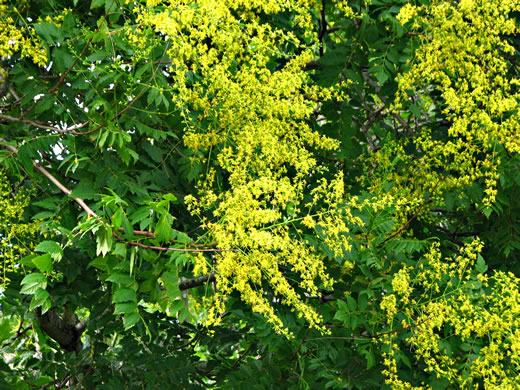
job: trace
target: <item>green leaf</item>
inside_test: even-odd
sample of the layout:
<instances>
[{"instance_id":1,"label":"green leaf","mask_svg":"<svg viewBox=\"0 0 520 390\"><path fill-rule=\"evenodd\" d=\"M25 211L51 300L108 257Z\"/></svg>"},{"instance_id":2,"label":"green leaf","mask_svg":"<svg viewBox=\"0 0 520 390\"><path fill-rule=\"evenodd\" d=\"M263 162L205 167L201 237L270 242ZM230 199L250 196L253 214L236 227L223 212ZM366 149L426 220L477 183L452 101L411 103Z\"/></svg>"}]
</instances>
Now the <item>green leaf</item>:
<instances>
[{"instance_id":1,"label":"green leaf","mask_svg":"<svg viewBox=\"0 0 520 390\"><path fill-rule=\"evenodd\" d=\"M32 220L44 219L48 219L53 217L57 214L54 212L47 211L43 211L39 213L38 213L31 217Z\"/></svg>"},{"instance_id":2,"label":"green leaf","mask_svg":"<svg viewBox=\"0 0 520 390\"><path fill-rule=\"evenodd\" d=\"M131 225L133 225L145 219L146 218L150 217L151 211L150 207L146 206L142 206L144 207L141 207L131 214Z\"/></svg>"},{"instance_id":3,"label":"green leaf","mask_svg":"<svg viewBox=\"0 0 520 390\"><path fill-rule=\"evenodd\" d=\"M50 254L55 261L60 261L63 255L63 250L59 244L54 241L43 241L39 243L35 249L36 252L42 252Z\"/></svg>"},{"instance_id":4,"label":"green leaf","mask_svg":"<svg viewBox=\"0 0 520 390\"><path fill-rule=\"evenodd\" d=\"M374 367L376 362L374 354L372 350L370 349L365 349L367 350L362 350L361 353L365 356L367 364L366 368L369 370Z\"/></svg>"},{"instance_id":5,"label":"green leaf","mask_svg":"<svg viewBox=\"0 0 520 390\"><path fill-rule=\"evenodd\" d=\"M173 202L175 202L177 199L177 197L170 193L168 193L163 195L163 199Z\"/></svg>"},{"instance_id":6,"label":"green leaf","mask_svg":"<svg viewBox=\"0 0 520 390\"><path fill-rule=\"evenodd\" d=\"M125 330L126 330L134 326L141 318L140 314L138 312L135 312L131 313L125 314L124 319L124 324Z\"/></svg>"},{"instance_id":7,"label":"green leaf","mask_svg":"<svg viewBox=\"0 0 520 390\"><path fill-rule=\"evenodd\" d=\"M143 148L152 159L155 163L161 163L163 160L163 154L162 149L156 146L149 143L144 143Z\"/></svg>"},{"instance_id":8,"label":"green leaf","mask_svg":"<svg viewBox=\"0 0 520 390\"><path fill-rule=\"evenodd\" d=\"M113 296L112 301L114 303L121 303L131 301L135 301L136 299L136 293L134 290L127 288L121 288L117 290L116 290Z\"/></svg>"},{"instance_id":9,"label":"green leaf","mask_svg":"<svg viewBox=\"0 0 520 390\"><path fill-rule=\"evenodd\" d=\"M156 238L161 241L167 241L170 239L172 230L171 227L170 223L168 221L167 215L163 215L159 220L158 224L156 226Z\"/></svg>"},{"instance_id":10,"label":"green leaf","mask_svg":"<svg viewBox=\"0 0 520 390\"><path fill-rule=\"evenodd\" d=\"M172 307L172 310L176 313L180 312L185 309L186 305L186 304L183 299L178 299L174 301L171 307Z\"/></svg>"},{"instance_id":11,"label":"green leaf","mask_svg":"<svg viewBox=\"0 0 520 390\"><path fill-rule=\"evenodd\" d=\"M479 254L477 258L477 260L475 266L476 271L480 273L484 273L488 270L488 266L487 266L483 257Z\"/></svg>"},{"instance_id":12,"label":"green leaf","mask_svg":"<svg viewBox=\"0 0 520 390\"><path fill-rule=\"evenodd\" d=\"M87 180L83 180L75 186L71 192L70 196L74 198L87 199L99 199L100 195L97 192L92 182Z\"/></svg>"},{"instance_id":13,"label":"green leaf","mask_svg":"<svg viewBox=\"0 0 520 390\"><path fill-rule=\"evenodd\" d=\"M122 314L135 312L137 310L137 306L136 302L125 302L123 303L119 303L115 304L114 314Z\"/></svg>"},{"instance_id":14,"label":"green leaf","mask_svg":"<svg viewBox=\"0 0 520 390\"><path fill-rule=\"evenodd\" d=\"M37 288L31 301L29 308L29 310L33 310L38 307L40 307L44 305L47 300L50 304L49 296L49 294L45 289L41 288ZM46 307L51 305L45 305L47 310L43 311L42 309L42 314L43 314L49 309Z\"/></svg>"},{"instance_id":15,"label":"green leaf","mask_svg":"<svg viewBox=\"0 0 520 390\"><path fill-rule=\"evenodd\" d=\"M34 268L35 264L31 261L35 258L39 256L36 254L32 254L27 256L26 256L20 260L20 264L29 267Z\"/></svg>"},{"instance_id":16,"label":"green leaf","mask_svg":"<svg viewBox=\"0 0 520 390\"><path fill-rule=\"evenodd\" d=\"M123 212L120 206L116 211L112 217L112 221L114 230L117 231L121 226L122 220L122 216Z\"/></svg>"},{"instance_id":17,"label":"green leaf","mask_svg":"<svg viewBox=\"0 0 520 390\"><path fill-rule=\"evenodd\" d=\"M47 286L47 278L43 274L39 273L32 273L25 276L21 282L22 287L20 291L22 294L26 294L30 295L36 293L34 292L40 288L45 290Z\"/></svg>"},{"instance_id":18,"label":"green leaf","mask_svg":"<svg viewBox=\"0 0 520 390\"><path fill-rule=\"evenodd\" d=\"M174 299L181 296L181 292L179 288L178 283L179 278L178 277L175 273L171 272L164 272L161 277L162 280L166 288L166 293L169 298Z\"/></svg>"},{"instance_id":19,"label":"green leaf","mask_svg":"<svg viewBox=\"0 0 520 390\"><path fill-rule=\"evenodd\" d=\"M52 107L53 107L55 100L54 96L47 95L38 100L38 101L34 111L39 114L44 112L48 110Z\"/></svg>"},{"instance_id":20,"label":"green leaf","mask_svg":"<svg viewBox=\"0 0 520 390\"><path fill-rule=\"evenodd\" d=\"M108 271L108 267L106 259L102 257L96 257L95 259L91 261L88 265L88 267L94 267L103 271Z\"/></svg>"},{"instance_id":21,"label":"green leaf","mask_svg":"<svg viewBox=\"0 0 520 390\"><path fill-rule=\"evenodd\" d=\"M42 272L44 273L48 273L52 272L53 265L51 256L49 253L36 257L32 259L32 263Z\"/></svg>"},{"instance_id":22,"label":"green leaf","mask_svg":"<svg viewBox=\"0 0 520 390\"><path fill-rule=\"evenodd\" d=\"M407 367L411 369L412 367L411 363L407 355L402 351L398 351L398 354L397 354L399 358Z\"/></svg>"},{"instance_id":23,"label":"green leaf","mask_svg":"<svg viewBox=\"0 0 520 390\"><path fill-rule=\"evenodd\" d=\"M42 22L33 26L35 30L45 41L48 45L52 45L63 40L63 36L60 30L54 24L46 22Z\"/></svg>"},{"instance_id":24,"label":"green leaf","mask_svg":"<svg viewBox=\"0 0 520 390\"><path fill-rule=\"evenodd\" d=\"M120 284L123 285L127 285L127 286L133 283L134 279L129 276L128 274L120 273L112 273L107 279L107 281Z\"/></svg>"},{"instance_id":25,"label":"green leaf","mask_svg":"<svg viewBox=\"0 0 520 390\"><path fill-rule=\"evenodd\" d=\"M150 88L148 92L147 99L147 103L150 104L156 99L159 94L159 90L155 88Z\"/></svg>"},{"instance_id":26,"label":"green leaf","mask_svg":"<svg viewBox=\"0 0 520 390\"><path fill-rule=\"evenodd\" d=\"M353 299L350 295L346 297L347 301L347 304L350 312L358 310L357 309L357 303L355 299Z\"/></svg>"},{"instance_id":27,"label":"green leaf","mask_svg":"<svg viewBox=\"0 0 520 390\"><path fill-rule=\"evenodd\" d=\"M105 5L105 0L92 0L90 8L93 9L101 7Z\"/></svg>"},{"instance_id":28,"label":"green leaf","mask_svg":"<svg viewBox=\"0 0 520 390\"><path fill-rule=\"evenodd\" d=\"M103 257L104 256L111 250L112 246L112 231L109 229L102 231L98 234L97 239L97 243L96 256L99 256L101 253Z\"/></svg>"},{"instance_id":29,"label":"green leaf","mask_svg":"<svg viewBox=\"0 0 520 390\"><path fill-rule=\"evenodd\" d=\"M20 161L20 162L27 171L27 172L31 174L34 173L34 167L32 157L33 159L33 151L32 147L30 143L28 143L21 146L18 151L18 157Z\"/></svg>"},{"instance_id":30,"label":"green leaf","mask_svg":"<svg viewBox=\"0 0 520 390\"><path fill-rule=\"evenodd\" d=\"M127 250L126 245L122 243L117 243L114 248L113 253L115 255L119 256L123 258L126 258L126 254Z\"/></svg>"}]
</instances>

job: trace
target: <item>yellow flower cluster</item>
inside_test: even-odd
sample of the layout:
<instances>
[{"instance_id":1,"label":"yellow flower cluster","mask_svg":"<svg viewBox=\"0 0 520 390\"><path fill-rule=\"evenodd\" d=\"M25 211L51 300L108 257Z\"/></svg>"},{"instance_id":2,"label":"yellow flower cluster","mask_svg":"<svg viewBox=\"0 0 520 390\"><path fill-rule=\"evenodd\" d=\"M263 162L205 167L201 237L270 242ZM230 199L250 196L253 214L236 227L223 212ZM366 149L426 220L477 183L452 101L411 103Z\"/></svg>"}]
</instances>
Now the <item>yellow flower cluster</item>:
<instances>
[{"instance_id":1,"label":"yellow flower cluster","mask_svg":"<svg viewBox=\"0 0 520 390\"><path fill-rule=\"evenodd\" d=\"M186 128L184 138L185 145L200 154L208 167L205 177L197 183L200 193L186 199L194 215L205 209L211 210L217 221L205 221L204 226L220 248L239 250L219 253L210 260L201 256L196 258L196 271L206 272L213 266L216 273L218 292L209 311L208 323L218 323L226 299L234 290L257 312L262 314L278 331L289 334L275 312L273 304L286 304L307 320L312 327L320 327L321 318L287 280L284 275L287 269L299 275L298 287L315 296L319 287L331 287L332 281L325 273L324 256L304 239L302 228L323 230L325 243L337 257L350 247L347 240L348 222L358 223L343 203L343 177L331 181L321 180L313 193L313 202L305 204L303 194L308 185L309 177L322 177L310 148L329 150L339 147L337 141L323 136L309 127L308 120L317 106L317 100L332 94L330 89L309 86L311 78L304 70L306 64L314 58L312 49L293 34L261 21L258 15L291 12L304 36L318 42L311 21L313 12L320 9L322 2L314 0L283 1L279 0L216 0L184 1L176 0L155 8L159 1L148 1L146 6L136 7L140 29L150 28L167 40L174 101L185 117ZM226 173L226 190L216 179L216 171ZM287 45L297 48L298 54L288 56L281 48ZM147 36L133 35L145 48ZM262 288L267 282L275 297ZM284 66L273 66L277 60Z\"/></svg>"},{"instance_id":2,"label":"yellow flower cluster","mask_svg":"<svg viewBox=\"0 0 520 390\"><path fill-rule=\"evenodd\" d=\"M399 377L396 360L400 349L414 349L414 353L425 365L425 371L448 380L460 388L470 389L482 382L487 389L514 389L520 387L520 380L516 374L520 368L520 292L518 288L520 280L512 274L498 271L490 277L483 275L474 277L473 266L482 248L481 241L475 241L462 248L459 255L454 258L442 259L437 244L432 245L431 249L420 261L420 266L413 271L403 268L394 277L392 284L393 293L384 296L381 306L391 326L404 316L405 328L414 329L403 344L399 345L398 332L388 333L383 342L391 350L385 357L387 383L397 389L414 387ZM446 349L445 342L461 346L463 353L452 353ZM414 299L397 301L396 296L412 296L412 286L418 286Z\"/></svg>"},{"instance_id":3,"label":"yellow flower cluster","mask_svg":"<svg viewBox=\"0 0 520 390\"><path fill-rule=\"evenodd\" d=\"M9 57L20 50L22 58L30 58L36 65L45 66L48 60L46 50L43 46L42 40L33 31L26 28L17 26L15 20L21 16L16 8L7 6L5 0L0 0L0 57Z\"/></svg>"},{"instance_id":4,"label":"yellow flower cluster","mask_svg":"<svg viewBox=\"0 0 520 390\"><path fill-rule=\"evenodd\" d=\"M35 244L30 240L37 235L40 229L37 221L27 223L24 220L24 210L29 204L29 194L22 192L18 192L13 196L7 179L4 172L0 171L0 286L4 286L9 283L7 273L15 271L21 257L30 254Z\"/></svg>"},{"instance_id":5,"label":"yellow flower cluster","mask_svg":"<svg viewBox=\"0 0 520 390\"><path fill-rule=\"evenodd\" d=\"M451 124L448 130L448 141L444 142L433 140L427 128L414 141L418 150L424 151L424 156L413 163L410 174L423 179L423 184L416 182L417 196L436 187L437 192L462 188L476 181L483 181L485 194L482 205L489 206L495 201L498 176L497 169L500 162L495 155L496 145L501 144L511 155L520 152L519 115L516 111L520 96L517 88L520 80L509 74L507 57L514 55L514 48L508 43L507 36L518 32L518 28L511 14L520 10L520 2L516 0L488 0L480 1L466 0L455 2L436 0L418 7L407 3L401 10L398 19L404 24L413 19L412 28L420 32L421 43L410 71L400 76L398 93L394 109L399 110L405 106L410 94L420 98L424 107L431 106L433 102L427 91L433 88L440 92L443 101L442 112Z\"/></svg>"}]
</instances>

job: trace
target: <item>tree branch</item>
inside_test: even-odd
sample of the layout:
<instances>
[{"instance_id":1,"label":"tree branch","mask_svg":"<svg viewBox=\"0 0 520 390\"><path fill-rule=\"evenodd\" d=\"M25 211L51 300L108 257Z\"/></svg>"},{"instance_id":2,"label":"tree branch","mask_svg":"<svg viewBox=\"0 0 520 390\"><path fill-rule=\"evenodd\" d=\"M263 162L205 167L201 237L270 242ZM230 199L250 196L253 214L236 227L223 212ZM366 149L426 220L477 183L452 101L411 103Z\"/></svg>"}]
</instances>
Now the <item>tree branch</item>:
<instances>
[{"instance_id":1,"label":"tree branch","mask_svg":"<svg viewBox=\"0 0 520 390\"><path fill-rule=\"evenodd\" d=\"M200 277L192 279L180 281L178 284L180 290L185 290L193 288L204 285L204 284L214 282L216 279L215 273L211 272L210 274L204 275Z\"/></svg>"},{"instance_id":2,"label":"tree branch","mask_svg":"<svg viewBox=\"0 0 520 390\"><path fill-rule=\"evenodd\" d=\"M321 3L321 11L320 9L321 22L320 31L318 36L319 46L319 54L321 58L324 54L324 48L323 39L327 31L326 10L326 0L322 0Z\"/></svg>"},{"instance_id":3,"label":"tree branch","mask_svg":"<svg viewBox=\"0 0 520 390\"><path fill-rule=\"evenodd\" d=\"M55 127L46 125L38 121L30 120L28 119L18 118L7 115L0 114L0 119L2 119L14 122L18 122L32 125L32 126L43 129L54 131L61 133L71 133L75 134L75 131L84 127L90 124L88 120L80 124L71 127L66 129L62 129Z\"/></svg>"}]
</instances>

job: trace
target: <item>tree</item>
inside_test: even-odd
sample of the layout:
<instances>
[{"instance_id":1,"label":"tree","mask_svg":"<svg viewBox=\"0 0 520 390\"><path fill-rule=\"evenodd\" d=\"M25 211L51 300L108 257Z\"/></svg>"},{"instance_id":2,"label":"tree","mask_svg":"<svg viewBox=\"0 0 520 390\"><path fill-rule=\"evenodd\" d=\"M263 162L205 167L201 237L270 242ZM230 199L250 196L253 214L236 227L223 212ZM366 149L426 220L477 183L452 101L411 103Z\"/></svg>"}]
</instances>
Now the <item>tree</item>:
<instances>
[{"instance_id":1,"label":"tree","mask_svg":"<svg viewBox=\"0 0 520 390\"><path fill-rule=\"evenodd\" d=\"M518 388L520 363L519 221L518 66L518 0L450 0L222 1L22 0L0 3L1 68L0 135L0 229L1 251L0 384L7 388L310 388Z\"/></svg>"}]
</instances>

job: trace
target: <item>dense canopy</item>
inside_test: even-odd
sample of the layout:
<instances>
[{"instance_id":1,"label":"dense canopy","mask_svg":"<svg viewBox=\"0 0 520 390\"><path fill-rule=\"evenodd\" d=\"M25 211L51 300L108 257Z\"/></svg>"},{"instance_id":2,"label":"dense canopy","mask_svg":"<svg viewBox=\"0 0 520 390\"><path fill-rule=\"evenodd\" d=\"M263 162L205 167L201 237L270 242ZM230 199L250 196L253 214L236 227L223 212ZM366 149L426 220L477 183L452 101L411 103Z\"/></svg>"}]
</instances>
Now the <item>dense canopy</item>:
<instances>
[{"instance_id":1,"label":"dense canopy","mask_svg":"<svg viewBox=\"0 0 520 390\"><path fill-rule=\"evenodd\" d=\"M520 387L520 79L520 1L514 0L134 0L0 0L0 389L145 389L179 388L516 389Z\"/></svg>"}]
</instances>

